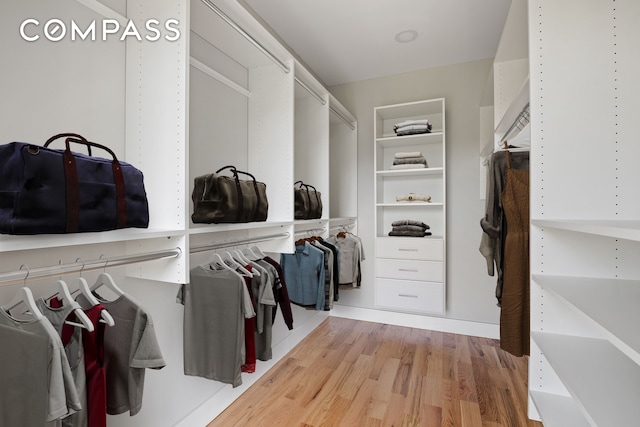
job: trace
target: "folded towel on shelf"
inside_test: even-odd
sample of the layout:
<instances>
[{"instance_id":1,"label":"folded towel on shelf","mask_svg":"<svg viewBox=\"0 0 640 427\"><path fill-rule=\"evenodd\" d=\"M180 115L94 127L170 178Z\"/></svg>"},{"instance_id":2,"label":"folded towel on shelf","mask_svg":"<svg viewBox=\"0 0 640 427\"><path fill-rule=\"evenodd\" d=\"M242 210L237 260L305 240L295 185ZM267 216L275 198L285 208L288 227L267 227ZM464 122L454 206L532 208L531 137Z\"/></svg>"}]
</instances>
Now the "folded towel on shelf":
<instances>
[{"instance_id":1,"label":"folded towel on shelf","mask_svg":"<svg viewBox=\"0 0 640 427\"><path fill-rule=\"evenodd\" d=\"M424 121L407 121L394 125L394 131L397 136L426 133L430 133L432 129L432 124L428 123L425 119Z\"/></svg>"},{"instance_id":2,"label":"folded towel on shelf","mask_svg":"<svg viewBox=\"0 0 640 427\"><path fill-rule=\"evenodd\" d=\"M394 165L390 166L391 171L392 170L403 169L415 169L426 168L426 164L405 164L401 165Z\"/></svg>"},{"instance_id":3,"label":"folded towel on shelf","mask_svg":"<svg viewBox=\"0 0 640 427\"><path fill-rule=\"evenodd\" d=\"M430 133L431 132L431 128L425 129L427 130L417 129L404 129L404 127L401 131L400 129L396 131L396 136L402 136L418 134Z\"/></svg>"},{"instance_id":4,"label":"folded towel on shelf","mask_svg":"<svg viewBox=\"0 0 640 427\"><path fill-rule=\"evenodd\" d=\"M420 227L425 230L430 229L429 225L428 225L423 222L415 220L411 220L407 219L405 220L397 220L392 222L392 227L402 226L407 225L416 226Z\"/></svg>"},{"instance_id":5,"label":"folded towel on shelf","mask_svg":"<svg viewBox=\"0 0 640 427\"><path fill-rule=\"evenodd\" d=\"M427 131L431 130L431 125L409 125L400 127L394 129L396 133L414 130L417 131L427 132Z\"/></svg>"},{"instance_id":6,"label":"folded towel on shelf","mask_svg":"<svg viewBox=\"0 0 640 427\"><path fill-rule=\"evenodd\" d=\"M396 152L394 156L395 159L411 158L418 157L423 157L423 154L420 152Z\"/></svg>"},{"instance_id":7,"label":"folded towel on shelf","mask_svg":"<svg viewBox=\"0 0 640 427\"><path fill-rule=\"evenodd\" d=\"M396 201L399 202L404 202L402 201L411 202L417 201L422 202L430 202L431 200L431 196L427 195L423 195L414 193L409 193L405 195L397 195L396 197Z\"/></svg>"},{"instance_id":8,"label":"folded towel on shelf","mask_svg":"<svg viewBox=\"0 0 640 427\"><path fill-rule=\"evenodd\" d=\"M406 164L423 164L427 166L428 167L427 161L424 157L420 156L421 157L410 157L406 158L394 159L393 164L393 165Z\"/></svg>"},{"instance_id":9,"label":"folded towel on shelf","mask_svg":"<svg viewBox=\"0 0 640 427\"><path fill-rule=\"evenodd\" d=\"M393 230L388 233L389 236L393 236L414 237L423 237L432 235L432 233L427 231L397 231Z\"/></svg>"},{"instance_id":10,"label":"folded towel on shelf","mask_svg":"<svg viewBox=\"0 0 640 427\"><path fill-rule=\"evenodd\" d=\"M413 225L399 225L401 226L396 226L392 227L392 231L397 232L425 232L426 230L419 226Z\"/></svg>"},{"instance_id":11,"label":"folded towel on shelf","mask_svg":"<svg viewBox=\"0 0 640 427\"><path fill-rule=\"evenodd\" d=\"M429 125L429 123L428 119L417 119L413 120L406 120L402 122L398 123L394 125L394 129L395 129L406 126L415 125Z\"/></svg>"}]
</instances>

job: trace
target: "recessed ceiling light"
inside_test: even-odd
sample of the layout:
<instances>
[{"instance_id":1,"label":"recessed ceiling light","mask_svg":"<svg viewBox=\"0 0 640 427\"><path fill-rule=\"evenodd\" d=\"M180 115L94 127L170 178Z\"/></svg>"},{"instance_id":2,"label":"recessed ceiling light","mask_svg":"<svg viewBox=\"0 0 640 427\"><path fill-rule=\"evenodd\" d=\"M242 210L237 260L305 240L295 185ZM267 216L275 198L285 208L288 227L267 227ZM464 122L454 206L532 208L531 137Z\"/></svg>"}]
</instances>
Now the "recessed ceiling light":
<instances>
[{"instance_id":1,"label":"recessed ceiling light","mask_svg":"<svg viewBox=\"0 0 640 427\"><path fill-rule=\"evenodd\" d=\"M395 39L397 42L402 43L408 43L414 41L418 36L418 32L414 30L405 30L396 34Z\"/></svg>"}]
</instances>

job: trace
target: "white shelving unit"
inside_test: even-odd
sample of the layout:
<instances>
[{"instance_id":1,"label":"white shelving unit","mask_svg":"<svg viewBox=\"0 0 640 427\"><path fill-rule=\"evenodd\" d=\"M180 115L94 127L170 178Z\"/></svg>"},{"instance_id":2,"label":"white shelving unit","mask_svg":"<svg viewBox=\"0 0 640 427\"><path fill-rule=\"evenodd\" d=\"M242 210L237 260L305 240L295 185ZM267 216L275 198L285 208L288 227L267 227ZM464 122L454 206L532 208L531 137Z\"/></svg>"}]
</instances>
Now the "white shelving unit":
<instances>
[{"instance_id":1,"label":"white shelving unit","mask_svg":"<svg viewBox=\"0 0 640 427\"><path fill-rule=\"evenodd\" d=\"M110 147L120 159L143 171L150 209L150 228L62 235L15 236L0 235L0 272L15 272L25 263L32 269L152 252L179 249L182 256L118 267L106 267L122 288L140 301L152 315L168 368L147 375L145 407L136 417L110 417L108 425L204 425L218 414L211 408L223 409L243 386L230 391L223 384L185 376L182 369L182 310L175 302L176 288L189 281L190 266L207 261L208 253L190 253L190 248L269 237L277 238L257 244L266 253L292 252L295 232L299 229L351 225L357 220L357 120L305 69L281 43L235 0L192 0L184 2L165 0L72 0L61 2L29 0L0 3L4 60L16 65L5 69L0 84L4 144L15 140L42 145L52 134L72 131ZM266 184L270 211L266 222L244 224L195 224L191 223L193 179L228 165L251 173ZM44 36L34 43L22 40L17 29L26 18L38 19L40 27L28 27L42 34L44 23L53 18L84 25L95 20L98 40L48 42ZM101 22L106 18L119 20L122 30L131 19L143 33L145 19L165 20L174 19L181 34L177 41L120 40L120 33L104 41L100 40ZM245 380L248 386L315 327L327 313L309 312L294 305L296 331L291 331L277 318L273 333L274 361ZM302 178L320 189L326 209L321 220L298 223L293 219L293 182ZM36 296L51 294L51 280L29 280L27 284ZM0 300L10 301L18 284L0 285ZM84 277L91 283L93 272L85 271Z\"/></svg>"},{"instance_id":2,"label":"white shelving unit","mask_svg":"<svg viewBox=\"0 0 640 427\"><path fill-rule=\"evenodd\" d=\"M532 57L530 70L532 147L531 170L531 309L532 349L529 364L529 394L545 426L637 426L637 404L640 399L640 343L636 327L640 302L640 267L637 262L640 240L640 203L636 193L640 175L635 161L640 154L636 136L637 113L640 109L640 89L632 77L640 72L640 61L633 46L640 41L640 33L635 18L640 12L640 4L632 0L594 1L588 4L575 0L561 4L547 0L529 0L529 26ZM583 118L596 112L599 126L583 129ZM600 51L600 60L595 62L585 50ZM581 16L579 22L571 17L577 13Z\"/></svg>"},{"instance_id":3,"label":"white shelving unit","mask_svg":"<svg viewBox=\"0 0 640 427\"><path fill-rule=\"evenodd\" d=\"M376 284L375 299L377 307L395 311L443 315L445 311L445 252L446 218L445 99L435 99L401 104L377 107L374 111L375 156L376 232ZM409 237L388 237L393 221L406 219L421 221L429 225L432 235L423 238ZM432 133L401 136L395 136L392 126L407 119L428 119L432 126ZM427 160L428 168L390 170L397 152L420 152ZM405 202L396 201L396 196L414 193L432 197L430 202L417 201Z\"/></svg>"}]
</instances>

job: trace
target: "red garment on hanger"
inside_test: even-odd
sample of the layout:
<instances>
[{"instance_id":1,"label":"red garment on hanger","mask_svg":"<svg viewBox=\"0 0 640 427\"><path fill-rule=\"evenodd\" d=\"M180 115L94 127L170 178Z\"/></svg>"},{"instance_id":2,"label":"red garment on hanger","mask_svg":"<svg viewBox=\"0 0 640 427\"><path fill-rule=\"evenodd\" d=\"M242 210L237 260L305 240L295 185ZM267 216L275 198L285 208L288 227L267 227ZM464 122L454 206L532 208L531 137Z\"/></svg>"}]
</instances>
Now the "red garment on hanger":
<instances>
[{"instance_id":1,"label":"red garment on hanger","mask_svg":"<svg viewBox=\"0 0 640 427\"><path fill-rule=\"evenodd\" d=\"M254 373L256 368L256 351L254 330L255 328L255 316L250 318L245 318L245 362L241 367L241 372L250 373ZM244 277L244 280L250 295L252 305L254 300L251 286L251 277ZM253 267L250 265L244 267L248 270L251 271ZM254 312L256 308L254 304Z\"/></svg>"},{"instance_id":2,"label":"red garment on hanger","mask_svg":"<svg viewBox=\"0 0 640 427\"><path fill-rule=\"evenodd\" d=\"M83 328L83 346L85 354L85 364L87 384L87 395L88 427L106 427L107 402L106 393L106 383L104 357L104 332L105 324L100 321L101 317L101 313L104 308L101 303L87 310L84 311L94 325L94 332L89 332Z\"/></svg>"},{"instance_id":3,"label":"red garment on hanger","mask_svg":"<svg viewBox=\"0 0 640 427\"><path fill-rule=\"evenodd\" d=\"M102 303L83 311L94 325L94 331L89 333L86 329L82 329L82 341L84 353L87 391L87 400L86 407L88 423L88 427L107 427L106 416L106 384L104 360L104 323L100 322L101 316L101 312L105 309ZM62 338L63 344L68 343L74 330L74 326L65 324L62 331ZM52 298L49 303L53 307L62 307L62 302L57 298Z\"/></svg>"}]
</instances>

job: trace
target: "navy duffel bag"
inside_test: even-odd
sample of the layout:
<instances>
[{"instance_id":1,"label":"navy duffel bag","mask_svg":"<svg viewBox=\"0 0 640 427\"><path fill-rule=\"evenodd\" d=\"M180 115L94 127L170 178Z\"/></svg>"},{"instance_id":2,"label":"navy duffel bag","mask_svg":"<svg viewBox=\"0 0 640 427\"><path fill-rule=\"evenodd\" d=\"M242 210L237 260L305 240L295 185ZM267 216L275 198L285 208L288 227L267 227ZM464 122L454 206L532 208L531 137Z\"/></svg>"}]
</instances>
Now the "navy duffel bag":
<instances>
[{"instance_id":1,"label":"navy duffel bag","mask_svg":"<svg viewBox=\"0 0 640 427\"><path fill-rule=\"evenodd\" d=\"M130 227L147 228L149 220L148 204L141 171L126 163L118 161L113 151L104 146L87 140L78 134L65 133L53 136L42 146L19 142L0 145L0 233L17 235L50 234L103 231ZM83 144L88 148L88 155L72 152L70 147L71 143ZM91 147L102 149L109 153L111 159L91 156ZM66 149L47 148L53 141L64 137Z\"/></svg>"}]
</instances>

